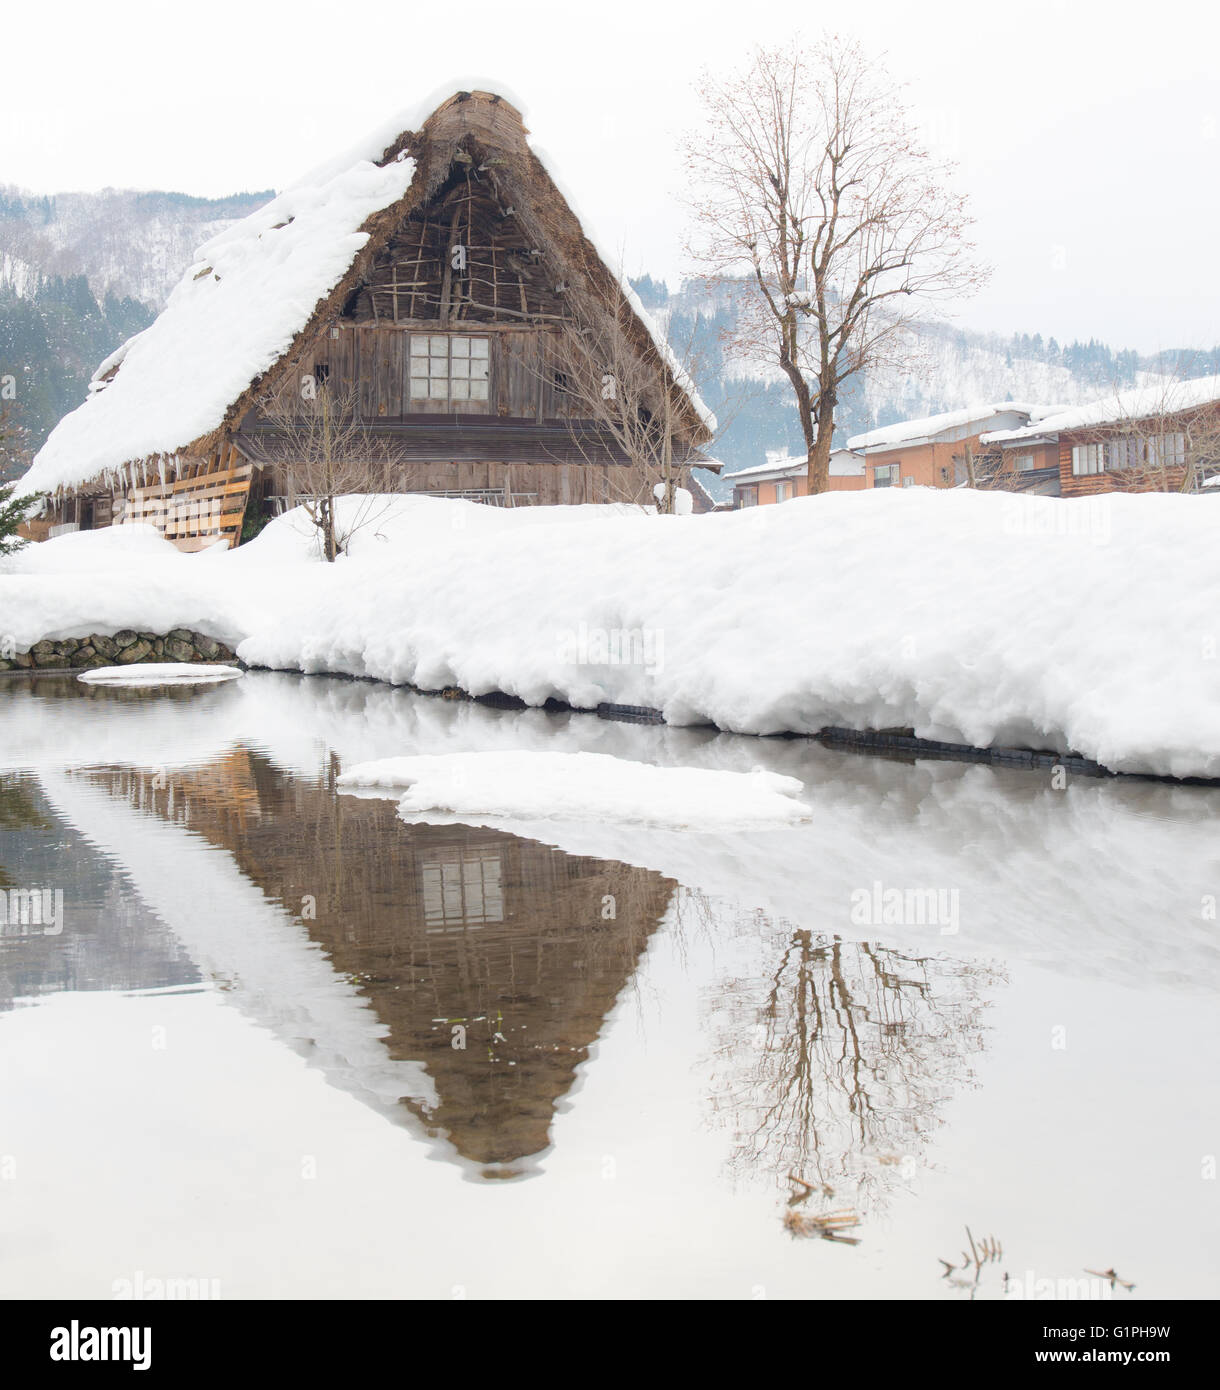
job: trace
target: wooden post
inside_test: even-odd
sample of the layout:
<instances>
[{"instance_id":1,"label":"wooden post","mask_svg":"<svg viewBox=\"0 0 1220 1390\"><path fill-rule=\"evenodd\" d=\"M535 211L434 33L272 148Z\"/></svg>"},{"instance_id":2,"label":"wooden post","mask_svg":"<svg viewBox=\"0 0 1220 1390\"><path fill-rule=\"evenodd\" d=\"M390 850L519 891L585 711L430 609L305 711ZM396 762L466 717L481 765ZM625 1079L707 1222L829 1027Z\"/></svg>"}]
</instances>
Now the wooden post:
<instances>
[{"instance_id":1,"label":"wooden post","mask_svg":"<svg viewBox=\"0 0 1220 1390\"><path fill-rule=\"evenodd\" d=\"M444 261L439 320L441 325L447 326L450 318L450 301L452 281L452 261L453 239L456 232L460 213L460 203L454 207L450 223L449 232L444 252Z\"/></svg>"}]
</instances>

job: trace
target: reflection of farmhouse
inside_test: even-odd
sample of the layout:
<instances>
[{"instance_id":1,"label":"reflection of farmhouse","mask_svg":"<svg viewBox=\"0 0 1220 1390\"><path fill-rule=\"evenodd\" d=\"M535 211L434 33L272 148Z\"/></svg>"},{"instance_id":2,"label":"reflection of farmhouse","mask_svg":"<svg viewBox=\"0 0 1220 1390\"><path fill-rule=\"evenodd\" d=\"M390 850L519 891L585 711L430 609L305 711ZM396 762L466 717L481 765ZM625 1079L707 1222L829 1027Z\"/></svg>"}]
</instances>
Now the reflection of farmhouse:
<instances>
[{"instance_id":1,"label":"reflection of farmhouse","mask_svg":"<svg viewBox=\"0 0 1220 1390\"><path fill-rule=\"evenodd\" d=\"M468 1158L480 1163L509 1163L545 1149L552 1116L667 907L674 883L650 871L560 852L495 830L402 824L391 801L338 797L327 786L287 777L261 758L240 751L208 767L173 774L164 788L153 787L151 775L130 769L89 774L110 796L185 827L227 851L249 880L294 916L329 958L336 986L354 986L387 1030L382 1044L395 1062L423 1064L432 1084L403 1101Z\"/></svg>"},{"instance_id":2,"label":"reflection of farmhouse","mask_svg":"<svg viewBox=\"0 0 1220 1390\"><path fill-rule=\"evenodd\" d=\"M59 423L21 487L49 498L40 533L150 520L183 550L239 539L247 506L266 513L310 491L306 456L317 456L318 391L356 428L357 460L372 469L365 487L340 486L338 492L378 490L443 493L505 505L649 500L656 478L644 454L607 424L605 380L615 376L632 420L654 422L682 479L715 425L634 294L620 285L531 147L519 112L488 92L461 92L442 104L417 130L384 131L359 153L332 162L206 244L156 322L99 367L87 402ZM614 323L606 348L585 360L588 324Z\"/></svg>"}]
</instances>

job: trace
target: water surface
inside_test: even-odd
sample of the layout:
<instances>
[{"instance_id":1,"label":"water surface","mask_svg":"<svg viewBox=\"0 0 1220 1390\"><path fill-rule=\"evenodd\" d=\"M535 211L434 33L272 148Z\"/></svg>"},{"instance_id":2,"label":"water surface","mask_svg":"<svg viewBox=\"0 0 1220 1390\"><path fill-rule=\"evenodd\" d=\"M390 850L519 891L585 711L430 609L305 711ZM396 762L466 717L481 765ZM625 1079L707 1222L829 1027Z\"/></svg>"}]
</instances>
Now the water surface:
<instances>
[{"instance_id":1,"label":"water surface","mask_svg":"<svg viewBox=\"0 0 1220 1390\"><path fill-rule=\"evenodd\" d=\"M228 686L168 693L104 691L53 678L0 684L0 890L63 893L60 921L8 923L0 944L0 1294L105 1297L137 1278L219 1296L631 1296L999 1298L1074 1292L1127 1298L1215 1296L1220 1289L1216 1179L1217 807L1214 790L933 762L871 759L798 740L759 740L437 700L366 683L254 673ZM548 821L405 825L392 800L338 794L335 776L357 760L402 754L516 747L600 751L662 764L780 771L803 779L812 823L775 832L715 834ZM1130 1293L1084 1274L1113 1268L1137 1287ZM971 1263L968 1231L1002 1252Z\"/></svg>"}]
</instances>

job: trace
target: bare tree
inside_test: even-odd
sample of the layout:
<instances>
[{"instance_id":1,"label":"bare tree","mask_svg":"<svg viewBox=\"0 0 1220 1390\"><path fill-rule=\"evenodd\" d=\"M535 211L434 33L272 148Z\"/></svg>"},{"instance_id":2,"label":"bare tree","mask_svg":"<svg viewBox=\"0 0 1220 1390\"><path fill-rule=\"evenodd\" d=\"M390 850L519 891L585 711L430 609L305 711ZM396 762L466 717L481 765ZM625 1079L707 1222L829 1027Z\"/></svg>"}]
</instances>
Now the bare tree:
<instances>
[{"instance_id":1,"label":"bare tree","mask_svg":"<svg viewBox=\"0 0 1220 1390\"><path fill-rule=\"evenodd\" d=\"M617 484L619 500L656 505L663 514L675 512L677 491L685 485L689 464L690 407L687 396L689 373L651 340L645 342L629 298L617 281L608 299L592 291L593 271L574 277L582 287L569 287L566 294L568 315L552 336L550 366L557 386L568 399L570 435L587 463L605 462L607 443L628 460L629 470Z\"/></svg>"},{"instance_id":2,"label":"bare tree","mask_svg":"<svg viewBox=\"0 0 1220 1390\"><path fill-rule=\"evenodd\" d=\"M916 313L927 314L937 301L967 295L986 279L966 235L971 222L963 199L946 186L951 165L934 160L913 129L910 111L889 74L855 43L829 35L808 50L796 40L783 48L757 49L745 69L724 81L706 77L701 88L708 122L689 135L685 149L695 222L690 249L710 276L739 278L745 291L730 348L739 356L777 365L792 385L807 452L809 492L827 490L836 406L843 383L874 366L907 361Z\"/></svg>"},{"instance_id":3,"label":"bare tree","mask_svg":"<svg viewBox=\"0 0 1220 1390\"><path fill-rule=\"evenodd\" d=\"M394 477L390 441L369 430L369 422L359 416L357 391L337 391L309 376L302 378L299 390L282 390L264 400L262 407L276 455L283 461L290 497L303 506L319 536L323 558L332 563L346 548L354 534L376 520L388 508L383 495L390 490L401 492L408 477L400 468ZM336 503L342 497L358 497L339 519Z\"/></svg>"},{"instance_id":4,"label":"bare tree","mask_svg":"<svg viewBox=\"0 0 1220 1390\"><path fill-rule=\"evenodd\" d=\"M967 487L978 490L1004 490L1013 479L1022 476L1007 470L1002 450L998 448L986 449L976 452L970 439L963 442L962 451L952 456L958 481Z\"/></svg>"}]
</instances>

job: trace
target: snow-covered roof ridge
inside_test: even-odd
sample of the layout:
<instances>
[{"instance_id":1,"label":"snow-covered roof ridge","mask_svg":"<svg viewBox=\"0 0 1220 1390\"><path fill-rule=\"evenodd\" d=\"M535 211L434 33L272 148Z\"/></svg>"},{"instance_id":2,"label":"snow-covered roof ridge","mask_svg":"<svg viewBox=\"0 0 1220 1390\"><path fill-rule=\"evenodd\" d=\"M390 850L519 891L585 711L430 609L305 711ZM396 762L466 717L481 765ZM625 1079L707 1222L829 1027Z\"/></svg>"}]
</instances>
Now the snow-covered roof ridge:
<instances>
[{"instance_id":1,"label":"snow-covered roof ridge","mask_svg":"<svg viewBox=\"0 0 1220 1390\"><path fill-rule=\"evenodd\" d=\"M770 458L765 463L754 465L722 475L724 480L751 477L764 477L771 474L782 475L788 472L802 471L807 468L807 457L802 455L779 458ZM832 476L862 476L864 466L862 457L853 450L846 448L837 448L832 450L830 457L830 472Z\"/></svg>"},{"instance_id":2,"label":"snow-covered roof ridge","mask_svg":"<svg viewBox=\"0 0 1220 1390\"><path fill-rule=\"evenodd\" d=\"M1220 374L1188 380L1161 382L1111 393L1081 406L1069 407L1045 415L1021 429L995 432L981 436L982 442L1001 442L1063 431L1144 419L1190 409L1215 402L1220 404Z\"/></svg>"},{"instance_id":3,"label":"snow-covered roof ridge","mask_svg":"<svg viewBox=\"0 0 1220 1390\"><path fill-rule=\"evenodd\" d=\"M690 376L679 360L666 336L646 309L625 274L620 269L617 274L625 300L647 331L676 384L686 395L704 427L713 435L717 432L718 422L715 415L701 398Z\"/></svg>"},{"instance_id":4,"label":"snow-covered roof ridge","mask_svg":"<svg viewBox=\"0 0 1220 1390\"><path fill-rule=\"evenodd\" d=\"M372 237L378 246L388 219L378 217L412 194L426 195L406 138L425 130L474 96L485 111L502 102L511 136L558 192L581 236L589 236L563 190L528 140L521 114L498 83L477 87L447 88L446 99L400 112L343 155L321 164L254 213L226 227L203 244L155 322L109 356L94 375L86 402L59 421L22 481L22 490L41 495L112 475L137 462L175 454L216 434L254 384L279 361L360 266L358 258ZM717 424L662 333L609 258L591 242L705 430L714 434ZM411 144L423 167L429 160Z\"/></svg>"},{"instance_id":5,"label":"snow-covered roof ridge","mask_svg":"<svg viewBox=\"0 0 1220 1390\"><path fill-rule=\"evenodd\" d=\"M898 445L938 435L999 414L1008 413L1022 414L1031 420L1039 418L1046 408L1036 404L1006 401L1002 402L982 402L921 419L902 421L854 436L847 441L848 448L854 450Z\"/></svg>"}]
</instances>

